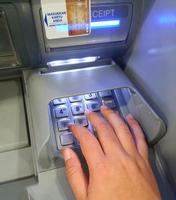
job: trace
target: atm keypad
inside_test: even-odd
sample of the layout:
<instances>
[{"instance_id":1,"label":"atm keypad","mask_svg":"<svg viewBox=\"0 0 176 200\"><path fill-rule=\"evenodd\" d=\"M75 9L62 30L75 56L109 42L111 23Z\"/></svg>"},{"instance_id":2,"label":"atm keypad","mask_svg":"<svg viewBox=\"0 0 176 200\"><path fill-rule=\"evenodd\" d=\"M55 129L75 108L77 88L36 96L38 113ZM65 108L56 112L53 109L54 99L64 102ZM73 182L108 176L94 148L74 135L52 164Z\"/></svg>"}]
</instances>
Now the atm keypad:
<instances>
[{"instance_id":1,"label":"atm keypad","mask_svg":"<svg viewBox=\"0 0 176 200\"><path fill-rule=\"evenodd\" d=\"M73 103L75 104L71 104L71 108L73 115L85 114L84 113L85 111L83 103Z\"/></svg>"},{"instance_id":2,"label":"atm keypad","mask_svg":"<svg viewBox=\"0 0 176 200\"><path fill-rule=\"evenodd\" d=\"M73 145L74 143L74 138L72 134L72 133L67 132L62 134L61 133L60 137L57 138L57 142L58 146L61 144L63 146Z\"/></svg>"},{"instance_id":3,"label":"atm keypad","mask_svg":"<svg viewBox=\"0 0 176 200\"><path fill-rule=\"evenodd\" d=\"M112 91L110 90L107 91L99 92L100 97L103 97L101 98L112 96Z\"/></svg>"},{"instance_id":4,"label":"atm keypad","mask_svg":"<svg viewBox=\"0 0 176 200\"><path fill-rule=\"evenodd\" d=\"M112 109L116 107L116 105L114 99L110 98L112 99L107 99L102 101L103 105L105 105L110 108Z\"/></svg>"},{"instance_id":5,"label":"atm keypad","mask_svg":"<svg viewBox=\"0 0 176 200\"><path fill-rule=\"evenodd\" d=\"M61 99L57 99L53 100L53 104L54 106L61 105L66 103L66 99L64 98L59 98Z\"/></svg>"},{"instance_id":6,"label":"atm keypad","mask_svg":"<svg viewBox=\"0 0 176 200\"><path fill-rule=\"evenodd\" d=\"M82 96L73 96L75 97L70 97L69 100L71 103L75 102L79 102L82 101Z\"/></svg>"},{"instance_id":7,"label":"atm keypad","mask_svg":"<svg viewBox=\"0 0 176 200\"><path fill-rule=\"evenodd\" d=\"M88 128L89 131L93 133L93 128L84 113L87 111L90 111L99 113L102 105L105 105L112 109L118 109L118 106L117 106L115 94L113 90L109 90L107 91L90 93L77 96L74 96L66 98L61 98L55 99L50 103L50 107L55 136L57 143L57 149L60 150L65 146L77 148L80 146L72 134L69 129L69 124L74 124L82 126Z\"/></svg>"},{"instance_id":8,"label":"atm keypad","mask_svg":"<svg viewBox=\"0 0 176 200\"><path fill-rule=\"evenodd\" d=\"M97 94L95 93L92 93L85 95L85 99L88 100L92 100L97 98Z\"/></svg>"},{"instance_id":9,"label":"atm keypad","mask_svg":"<svg viewBox=\"0 0 176 200\"><path fill-rule=\"evenodd\" d=\"M100 109L102 104L98 101L88 101L90 102L86 102L87 109L92 112L100 111Z\"/></svg>"},{"instance_id":10,"label":"atm keypad","mask_svg":"<svg viewBox=\"0 0 176 200\"><path fill-rule=\"evenodd\" d=\"M69 126L71 123L72 122L70 118L62 118L64 119L60 119L57 123L58 129L60 131L64 131L69 130Z\"/></svg>"},{"instance_id":11,"label":"atm keypad","mask_svg":"<svg viewBox=\"0 0 176 200\"><path fill-rule=\"evenodd\" d=\"M60 118L64 117L68 117L69 113L69 111L67 105L65 105L67 104L58 106L54 109L55 115L55 116L57 119Z\"/></svg>"},{"instance_id":12,"label":"atm keypad","mask_svg":"<svg viewBox=\"0 0 176 200\"><path fill-rule=\"evenodd\" d=\"M86 117L87 116L82 115L84 116L79 116L74 118L74 122L76 125L80 125L85 127L88 126L88 121Z\"/></svg>"}]
</instances>

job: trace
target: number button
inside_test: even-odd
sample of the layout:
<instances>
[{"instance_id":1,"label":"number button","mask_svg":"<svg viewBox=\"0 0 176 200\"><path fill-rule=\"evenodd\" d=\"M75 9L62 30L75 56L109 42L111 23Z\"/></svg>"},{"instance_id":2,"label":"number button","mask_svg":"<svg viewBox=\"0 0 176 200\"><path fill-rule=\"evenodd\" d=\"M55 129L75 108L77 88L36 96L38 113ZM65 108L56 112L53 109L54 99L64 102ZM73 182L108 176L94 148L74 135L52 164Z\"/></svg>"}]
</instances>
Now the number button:
<instances>
[{"instance_id":1,"label":"number button","mask_svg":"<svg viewBox=\"0 0 176 200\"><path fill-rule=\"evenodd\" d=\"M71 103L78 102L82 101L82 96L73 96L75 97L70 97L69 99Z\"/></svg>"},{"instance_id":2,"label":"number button","mask_svg":"<svg viewBox=\"0 0 176 200\"><path fill-rule=\"evenodd\" d=\"M74 116L75 115L84 114L85 110L84 111L84 107L82 103L75 103L71 105L71 109Z\"/></svg>"},{"instance_id":3,"label":"number button","mask_svg":"<svg viewBox=\"0 0 176 200\"><path fill-rule=\"evenodd\" d=\"M59 131L65 131L69 129L69 125L71 124L71 120L68 118L64 118L66 119L62 119L57 122L57 124Z\"/></svg>"},{"instance_id":4,"label":"number button","mask_svg":"<svg viewBox=\"0 0 176 200\"><path fill-rule=\"evenodd\" d=\"M94 112L99 111L101 106L99 102L97 101L90 101L92 102L88 102L86 103L87 107L88 110Z\"/></svg>"},{"instance_id":5,"label":"number button","mask_svg":"<svg viewBox=\"0 0 176 200\"><path fill-rule=\"evenodd\" d=\"M73 145L74 143L74 135L73 137L72 133L68 133L70 132L66 133L65 133L60 136L60 142L62 146L64 146Z\"/></svg>"},{"instance_id":6,"label":"number button","mask_svg":"<svg viewBox=\"0 0 176 200\"><path fill-rule=\"evenodd\" d=\"M112 99L106 99L108 100L103 100L102 104L103 102L103 105L105 105L110 108L112 109L116 107L115 101Z\"/></svg>"},{"instance_id":7,"label":"number button","mask_svg":"<svg viewBox=\"0 0 176 200\"><path fill-rule=\"evenodd\" d=\"M60 105L62 106L57 106L59 107L55 108L55 117L58 118L68 117L69 114L68 109L66 105Z\"/></svg>"},{"instance_id":8,"label":"number button","mask_svg":"<svg viewBox=\"0 0 176 200\"><path fill-rule=\"evenodd\" d=\"M110 90L106 90L108 91L99 92L100 97L103 98L107 97L112 96L112 91Z\"/></svg>"},{"instance_id":9,"label":"number button","mask_svg":"<svg viewBox=\"0 0 176 200\"><path fill-rule=\"evenodd\" d=\"M92 93L85 95L85 99L88 100L92 100L97 98L97 94L95 93Z\"/></svg>"},{"instance_id":10,"label":"number button","mask_svg":"<svg viewBox=\"0 0 176 200\"><path fill-rule=\"evenodd\" d=\"M76 125L80 125L85 127L88 126L88 121L86 117L87 116L78 116L80 117L76 117L74 118L74 122Z\"/></svg>"},{"instance_id":11,"label":"number button","mask_svg":"<svg viewBox=\"0 0 176 200\"><path fill-rule=\"evenodd\" d=\"M54 107L55 106L59 105L66 104L66 99L64 98L60 98L62 99L54 99L53 102Z\"/></svg>"}]
</instances>

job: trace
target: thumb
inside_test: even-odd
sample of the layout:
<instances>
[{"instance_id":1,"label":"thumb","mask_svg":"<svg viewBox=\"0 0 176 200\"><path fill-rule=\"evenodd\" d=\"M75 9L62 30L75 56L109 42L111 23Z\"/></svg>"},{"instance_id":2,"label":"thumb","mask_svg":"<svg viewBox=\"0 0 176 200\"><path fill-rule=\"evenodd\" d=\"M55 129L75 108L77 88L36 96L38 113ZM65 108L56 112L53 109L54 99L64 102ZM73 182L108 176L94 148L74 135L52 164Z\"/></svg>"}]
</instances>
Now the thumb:
<instances>
[{"instance_id":1,"label":"thumb","mask_svg":"<svg viewBox=\"0 0 176 200\"><path fill-rule=\"evenodd\" d=\"M74 194L76 198L77 199L86 200L88 183L87 178L84 173L79 159L75 152L72 150L68 148L62 150L62 154L64 158L65 164L65 169L67 178L70 184Z\"/></svg>"}]
</instances>

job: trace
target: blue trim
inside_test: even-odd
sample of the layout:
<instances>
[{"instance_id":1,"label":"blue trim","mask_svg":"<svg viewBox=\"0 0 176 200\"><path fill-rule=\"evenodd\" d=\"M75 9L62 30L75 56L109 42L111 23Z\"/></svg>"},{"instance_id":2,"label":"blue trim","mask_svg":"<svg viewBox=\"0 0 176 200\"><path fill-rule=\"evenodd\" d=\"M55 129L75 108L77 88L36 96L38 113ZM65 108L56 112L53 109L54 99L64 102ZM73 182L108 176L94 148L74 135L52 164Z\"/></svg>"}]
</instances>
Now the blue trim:
<instances>
[{"instance_id":1,"label":"blue trim","mask_svg":"<svg viewBox=\"0 0 176 200\"><path fill-rule=\"evenodd\" d=\"M112 20L110 21L103 21L91 22L91 29L95 29L108 28L116 28L120 27L121 23L121 21L119 20ZM56 27L58 31L63 32L67 31L68 29L73 30L77 29L78 31L78 29L81 30L85 28L86 27L85 24L74 24L72 25L57 25Z\"/></svg>"}]
</instances>

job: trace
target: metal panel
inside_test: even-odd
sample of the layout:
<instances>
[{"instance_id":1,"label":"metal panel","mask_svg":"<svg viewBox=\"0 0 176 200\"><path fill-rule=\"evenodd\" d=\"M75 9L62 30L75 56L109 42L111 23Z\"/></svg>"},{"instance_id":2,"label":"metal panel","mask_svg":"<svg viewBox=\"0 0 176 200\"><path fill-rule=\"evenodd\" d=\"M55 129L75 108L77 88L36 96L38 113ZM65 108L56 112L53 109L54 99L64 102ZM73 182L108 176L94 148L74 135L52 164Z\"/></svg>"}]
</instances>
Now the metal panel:
<instances>
[{"instance_id":1,"label":"metal panel","mask_svg":"<svg viewBox=\"0 0 176 200\"><path fill-rule=\"evenodd\" d=\"M0 164L1 162L0 169L0 183L2 183L12 181L23 178L32 176L34 175L33 162L32 154L31 149L29 146L28 148L20 149L7 152L0 153Z\"/></svg>"},{"instance_id":2,"label":"metal panel","mask_svg":"<svg viewBox=\"0 0 176 200\"><path fill-rule=\"evenodd\" d=\"M39 174L38 178L39 182L38 184L28 187L27 190L29 198L28 200L71 200L75 200L74 196L69 185L65 175L64 168L59 168L61 169L56 169Z\"/></svg>"},{"instance_id":3,"label":"metal panel","mask_svg":"<svg viewBox=\"0 0 176 200\"><path fill-rule=\"evenodd\" d=\"M12 150L20 148L27 147L29 144L28 138L28 134L26 120L24 104L21 83L20 79L13 79L15 80L1 81L0 84L0 111L1 109L0 116L0 124L1 132L2 132L0 136L0 153L3 152Z\"/></svg>"},{"instance_id":4,"label":"metal panel","mask_svg":"<svg viewBox=\"0 0 176 200\"><path fill-rule=\"evenodd\" d=\"M30 187L29 186L36 183L34 178L30 178L28 179L20 180L9 183L4 184L0 185L0 199L5 200L27 200L26 198L24 199L24 198L26 194L26 187Z\"/></svg>"},{"instance_id":5,"label":"metal panel","mask_svg":"<svg viewBox=\"0 0 176 200\"><path fill-rule=\"evenodd\" d=\"M162 161L162 167L169 170L165 170L165 173L171 173L169 179L173 181L172 183L176 184L176 157L175 155L176 147L175 143L176 139L176 100L176 92L175 88L176 84L176 61L175 57L176 53L176 30L175 26L176 20L176 16L175 12L176 8L176 0L156 0L147 2L150 6L152 6L150 11L137 38L132 52L127 62L127 67L126 71L130 78L135 82L137 87L143 92L153 107L157 110L160 115L164 117L166 122L167 122L168 130L166 135L162 141L156 147Z\"/></svg>"},{"instance_id":6,"label":"metal panel","mask_svg":"<svg viewBox=\"0 0 176 200\"><path fill-rule=\"evenodd\" d=\"M28 132L23 97L21 83L20 79L12 79L14 80L1 81L0 84L0 127L1 131L0 138L0 183L14 180L30 176L34 174L32 157L31 148L29 147Z\"/></svg>"}]
</instances>

